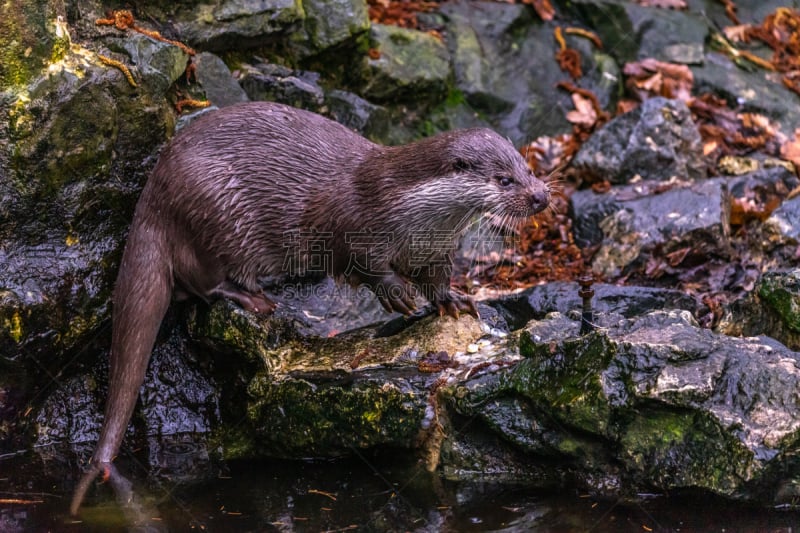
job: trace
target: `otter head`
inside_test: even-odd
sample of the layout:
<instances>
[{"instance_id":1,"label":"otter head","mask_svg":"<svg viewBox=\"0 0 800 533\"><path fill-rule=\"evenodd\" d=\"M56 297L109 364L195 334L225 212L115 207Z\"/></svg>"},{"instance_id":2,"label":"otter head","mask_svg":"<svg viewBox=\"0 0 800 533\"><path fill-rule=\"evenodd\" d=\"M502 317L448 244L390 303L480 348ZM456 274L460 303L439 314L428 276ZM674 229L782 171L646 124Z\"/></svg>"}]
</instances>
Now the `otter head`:
<instances>
[{"instance_id":1,"label":"otter head","mask_svg":"<svg viewBox=\"0 0 800 533\"><path fill-rule=\"evenodd\" d=\"M500 216L514 219L525 218L543 210L550 204L550 191L548 185L536 177L522 156L509 141L490 129L478 128L460 131L452 138L449 148L449 155L453 170L457 178L461 180L470 196L475 195L477 200L483 203L486 211Z\"/></svg>"}]
</instances>

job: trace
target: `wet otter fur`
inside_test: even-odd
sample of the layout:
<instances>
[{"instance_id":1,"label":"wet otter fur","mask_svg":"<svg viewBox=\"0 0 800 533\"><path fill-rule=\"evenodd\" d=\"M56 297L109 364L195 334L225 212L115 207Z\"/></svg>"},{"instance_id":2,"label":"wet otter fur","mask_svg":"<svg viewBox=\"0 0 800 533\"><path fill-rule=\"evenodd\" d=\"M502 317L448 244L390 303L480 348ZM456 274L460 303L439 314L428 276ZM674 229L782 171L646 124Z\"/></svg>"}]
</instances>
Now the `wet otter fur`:
<instances>
[{"instance_id":1,"label":"wet otter fur","mask_svg":"<svg viewBox=\"0 0 800 533\"><path fill-rule=\"evenodd\" d=\"M509 218L524 218L544 209L549 203L548 185L537 179L512 144L488 128L448 132L400 147L381 146L320 115L275 103L260 102L236 105L198 117L164 149L139 198L114 290L109 387L105 418L90 470L78 484L71 509L75 514L91 481L117 454L137 400L159 327L172 298L195 296L207 301L228 297L250 312L269 313L276 306L260 292L258 277L279 275L287 270L287 244L300 235L318 245L297 247L293 274L302 274L310 260L308 250L330 250L329 274L355 285L369 286L387 311L412 312L416 290L435 305L441 314L478 313L472 300L449 287L452 250L458 236L474 216L486 212ZM366 247L359 236L386 235L385 246Z\"/></svg>"}]
</instances>

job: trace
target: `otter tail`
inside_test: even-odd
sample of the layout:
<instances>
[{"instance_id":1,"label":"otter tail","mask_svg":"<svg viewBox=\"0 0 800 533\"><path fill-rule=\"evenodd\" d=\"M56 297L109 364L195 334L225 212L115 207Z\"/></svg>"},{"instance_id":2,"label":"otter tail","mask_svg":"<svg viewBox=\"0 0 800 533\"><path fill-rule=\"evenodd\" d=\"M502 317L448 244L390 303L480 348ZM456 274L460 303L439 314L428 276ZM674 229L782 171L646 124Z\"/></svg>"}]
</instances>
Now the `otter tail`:
<instances>
[{"instance_id":1,"label":"otter tail","mask_svg":"<svg viewBox=\"0 0 800 533\"><path fill-rule=\"evenodd\" d=\"M168 244L161 230L153 228L148 224L135 222L128 239L114 291L112 315L112 335L108 395L102 429L92 460L92 465L77 485L70 509L72 515L76 514L91 483L100 472L107 471L107 467L117 454L134 409L160 325L169 305L173 288L172 263Z\"/></svg>"}]
</instances>

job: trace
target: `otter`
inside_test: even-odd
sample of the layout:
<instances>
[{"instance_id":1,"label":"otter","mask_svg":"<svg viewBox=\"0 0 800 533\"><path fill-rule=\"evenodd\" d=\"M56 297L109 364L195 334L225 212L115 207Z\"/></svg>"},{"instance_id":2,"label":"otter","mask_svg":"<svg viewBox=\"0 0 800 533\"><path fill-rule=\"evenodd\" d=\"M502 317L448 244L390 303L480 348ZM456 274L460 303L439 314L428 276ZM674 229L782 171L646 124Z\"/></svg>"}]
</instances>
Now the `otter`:
<instances>
[{"instance_id":1,"label":"otter","mask_svg":"<svg viewBox=\"0 0 800 533\"><path fill-rule=\"evenodd\" d=\"M261 292L259 277L305 273L321 259L327 273L350 284L369 287L386 310L409 314L415 309L415 294L428 299L442 315L479 314L472 299L450 288L451 255L458 237L476 215L488 212L506 221L535 215L549 204L548 184L538 179L511 143L490 129L478 128L448 132L395 148L375 144L342 125L317 114L275 103L252 101L203 114L183 130L165 148L144 187L135 210L112 298L112 334L108 399L100 437L88 472L77 486L70 511L75 514L92 479L116 457L136 402L159 328L171 300L195 296L207 302L226 297L252 313L271 313L276 305Z\"/></svg>"}]
</instances>

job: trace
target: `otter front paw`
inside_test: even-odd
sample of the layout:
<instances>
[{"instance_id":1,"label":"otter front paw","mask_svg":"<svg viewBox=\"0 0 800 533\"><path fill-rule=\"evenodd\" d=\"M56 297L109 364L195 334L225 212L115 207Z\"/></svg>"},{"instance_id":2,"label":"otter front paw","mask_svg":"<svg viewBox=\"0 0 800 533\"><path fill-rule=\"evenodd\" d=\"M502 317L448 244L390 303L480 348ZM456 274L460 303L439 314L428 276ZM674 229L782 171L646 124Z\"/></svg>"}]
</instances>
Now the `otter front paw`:
<instances>
[{"instance_id":1,"label":"otter front paw","mask_svg":"<svg viewBox=\"0 0 800 533\"><path fill-rule=\"evenodd\" d=\"M438 310L440 316L448 315L456 319L458 319L461 312L465 312L478 319L480 318L476 305L471 297L449 289L441 296L434 296L433 303Z\"/></svg>"},{"instance_id":2,"label":"otter front paw","mask_svg":"<svg viewBox=\"0 0 800 533\"><path fill-rule=\"evenodd\" d=\"M387 312L399 312L405 315L409 315L416 309L415 296L415 289L411 284L395 274L391 274L382 277L380 281L376 283L371 287L381 304Z\"/></svg>"}]
</instances>

